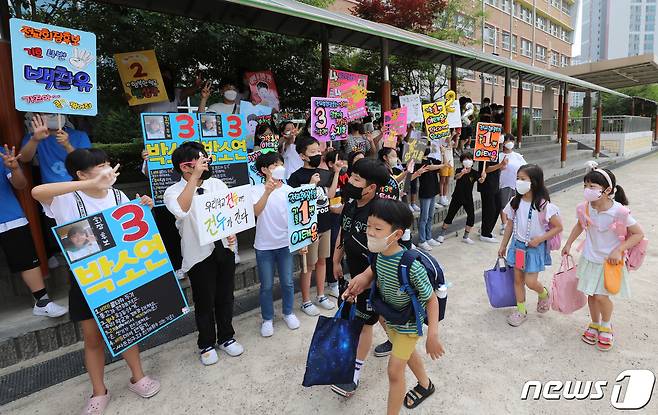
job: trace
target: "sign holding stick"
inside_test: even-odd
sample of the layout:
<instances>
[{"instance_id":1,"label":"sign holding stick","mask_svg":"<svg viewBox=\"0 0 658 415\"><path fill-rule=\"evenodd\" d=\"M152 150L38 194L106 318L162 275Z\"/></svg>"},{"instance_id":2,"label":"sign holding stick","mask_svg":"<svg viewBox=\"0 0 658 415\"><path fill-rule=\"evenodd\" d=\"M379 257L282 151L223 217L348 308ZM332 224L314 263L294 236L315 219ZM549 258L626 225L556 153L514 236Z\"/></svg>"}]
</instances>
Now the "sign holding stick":
<instances>
[{"instance_id":1,"label":"sign holding stick","mask_svg":"<svg viewBox=\"0 0 658 415\"><path fill-rule=\"evenodd\" d=\"M499 147L502 131L502 125L494 123L478 123L476 133L475 140L474 161L486 161L497 162L499 153Z\"/></svg>"},{"instance_id":2,"label":"sign holding stick","mask_svg":"<svg viewBox=\"0 0 658 415\"><path fill-rule=\"evenodd\" d=\"M251 186L247 185L229 189L223 193L204 193L193 198L192 213L195 220L197 233L200 245L205 245L251 228L255 227L255 219L251 197Z\"/></svg>"},{"instance_id":3,"label":"sign holding stick","mask_svg":"<svg viewBox=\"0 0 658 415\"><path fill-rule=\"evenodd\" d=\"M124 91L130 97L128 104L132 106L169 100L164 84L154 50L139 51L115 54L114 57L119 73Z\"/></svg>"},{"instance_id":4,"label":"sign holding stick","mask_svg":"<svg viewBox=\"0 0 658 415\"><path fill-rule=\"evenodd\" d=\"M110 351L113 356L117 356L124 351L170 324L189 311L187 302L176 278L161 237L149 208L136 202L114 207L64 225L53 227L53 232Z\"/></svg>"},{"instance_id":5,"label":"sign holding stick","mask_svg":"<svg viewBox=\"0 0 658 415\"><path fill-rule=\"evenodd\" d=\"M288 194L288 225L289 247L290 252L294 252L309 245L317 240L319 236L317 229L317 191L315 185L305 185L291 190ZM303 262L305 263L305 257Z\"/></svg>"},{"instance_id":6,"label":"sign holding stick","mask_svg":"<svg viewBox=\"0 0 658 415\"><path fill-rule=\"evenodd\" d=\"M319 141L323 142L347 139L348 133L348 103L347 99L311 97L311 136Z\"/></svg>"},{"instance_id":7,"label":"sign holding stick","mask_svg":"<svg viewBox=\"0 0 658 415\"><path fill-rule=\"evenodd\" d=\"M95 116L98 111L97 101L96 52L96 37L94 33L81 31L57 26L15 18L10 18L10 25L15 109L20 111Z\"/></svg>"}]
</instances>

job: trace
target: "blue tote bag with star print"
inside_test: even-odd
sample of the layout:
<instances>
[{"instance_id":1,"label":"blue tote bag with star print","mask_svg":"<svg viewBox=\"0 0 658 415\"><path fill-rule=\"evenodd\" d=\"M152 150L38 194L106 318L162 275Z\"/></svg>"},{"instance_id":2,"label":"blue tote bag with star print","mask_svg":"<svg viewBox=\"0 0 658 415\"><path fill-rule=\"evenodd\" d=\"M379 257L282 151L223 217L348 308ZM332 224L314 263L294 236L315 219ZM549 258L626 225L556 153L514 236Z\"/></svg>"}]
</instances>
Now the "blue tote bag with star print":
<instances>
[{"instance_id":1,"label":"blue tote bag with star print","mask_svg":"<svg viewBox=\"0 0 658 415\"><path fill-rule=\"evenodd\" d=\"M317 385L325 385L352 383L355 367L356 352L361 331L364 321L355 318L355 305L351 306L348 320L341 318L345 302L342 302L334 317L319 316L318 320L309 349L304 379L302 385L306 387Z\"/></svg>"}]
</instances>

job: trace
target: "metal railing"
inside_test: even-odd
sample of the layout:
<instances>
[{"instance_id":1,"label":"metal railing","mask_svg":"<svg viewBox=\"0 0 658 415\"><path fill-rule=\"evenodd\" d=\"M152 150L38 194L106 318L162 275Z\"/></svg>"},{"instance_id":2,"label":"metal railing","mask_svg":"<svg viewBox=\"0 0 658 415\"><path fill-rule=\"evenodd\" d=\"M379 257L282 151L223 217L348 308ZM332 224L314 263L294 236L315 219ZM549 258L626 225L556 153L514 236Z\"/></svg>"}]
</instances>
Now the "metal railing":
<instances>
[{"instance_id":1,"label":"metal railing","mask_svg":"<svg viewBox=\"0 0 658 415\"><path fill-rule=\"evenodd\" d=\"M624 115L620 116L603 116L601 133L628 133L646 131L652 131L652 121L650 117L629 116ZM595 134L596 124L596 117L583 117L579 118L570 118L568 121L568 132L572 134ZM557 119L553 118L549 119L533 118L533 135L553 135L557 134Z\"/></svg>"}]
</instances>

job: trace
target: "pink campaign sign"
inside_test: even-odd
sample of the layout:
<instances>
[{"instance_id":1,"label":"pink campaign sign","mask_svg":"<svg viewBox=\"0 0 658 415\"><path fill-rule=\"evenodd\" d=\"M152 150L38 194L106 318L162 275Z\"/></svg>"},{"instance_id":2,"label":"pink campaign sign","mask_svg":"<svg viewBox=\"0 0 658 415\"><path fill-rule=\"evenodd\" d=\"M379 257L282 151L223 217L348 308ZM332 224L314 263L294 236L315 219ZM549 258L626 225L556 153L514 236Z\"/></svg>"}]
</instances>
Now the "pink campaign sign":
<instances>
[{"instance_id":1,"label":"pink campaign sign","mask_svg":"<svg viewBox=\"0 0 658 415\"><path fill-rule=\"evenodd\" d=\"M327 87L327 97L332 98L343 98L348 100L348 109L349 121L367 116L366 102L368 77L367 75L331 69Z\"/></svg>"},{"instance_id":2,"label":"pink campaign sign","mask_svg":"<svg viewBox=\"0 0 658 415\"><path fill-rule=\"evenodd\" d=\"M311 136L322 142L347 139L348 103L347 99L333 98L311 97Z\"/></svg>"}]
</instances>

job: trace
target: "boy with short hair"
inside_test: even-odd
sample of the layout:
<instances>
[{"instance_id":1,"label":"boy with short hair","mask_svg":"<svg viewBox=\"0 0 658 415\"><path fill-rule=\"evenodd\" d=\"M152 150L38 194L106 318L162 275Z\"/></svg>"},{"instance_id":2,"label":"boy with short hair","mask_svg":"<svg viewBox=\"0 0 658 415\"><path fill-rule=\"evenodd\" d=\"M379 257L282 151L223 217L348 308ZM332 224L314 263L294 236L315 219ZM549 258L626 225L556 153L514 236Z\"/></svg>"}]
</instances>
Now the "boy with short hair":
<instances>
[{"instance_id":1,"label":"boy with short hair","mask_svg":"<svg viewBox=\"0 0 658 415\"><path fill-rule=\"evenodd\" d=\"M408 227L412 225L413 215L405 204L396 200L379 199L373 204L368 220L367 238L369 251L377 255L375 262L372 266L376 272L358 276L351 281L343 297L353 300L354 296L361 294L365 287L369 287L375 275L378 294L386 304L399 311L411 306L411 298L407 293L401 292L398 274L399 265L405 249L396 243ZM435 391L435 387L429 378L420 355L416 350L416 344L419 338L415 322L397 325L387 321L387 332L393 347L388 364L389 388L387 406L387 415L400 414L402 405L409 409L417 407ZM434 361L445 353L438 335L439 307L438 300L425 269L419 262L414 262L409 271L409 282L416 292L418 300L427 313L428 330L427 334L426 351ZM419 383L405 394L405 366L411 368Z\"/></svg>"},{"instance_id":2,"label":"boy with short hair","mask_svg":"<svg viewBox=\"0 0 658 415\"><path fill-rule=\"evenodd\" d=\"M192 211L193 199L196 195L227 191L227 186L221 180L211 177L208 154L201 143L195 142L185 142L172 153L172 161L174 170L181 174L181 180L167 189L164 194L164 201L167 208L176 218L176 226L180 232L183 261L181 269L189 275L195 307L195 318L199 334L197 343L200 351L201 362L205 365L215 364L219 359L214 347L218 342L219 348L231 356L239 356L245 350L234 338L235 333L232 325L234 296L233 298L235 266L233 251L223 246L223 241L217 241L213 244L200 245L196 235L195 224L196 219ZM227 237L229 246L235 243L235 234Z\"/></svg>"}]
</instances>

